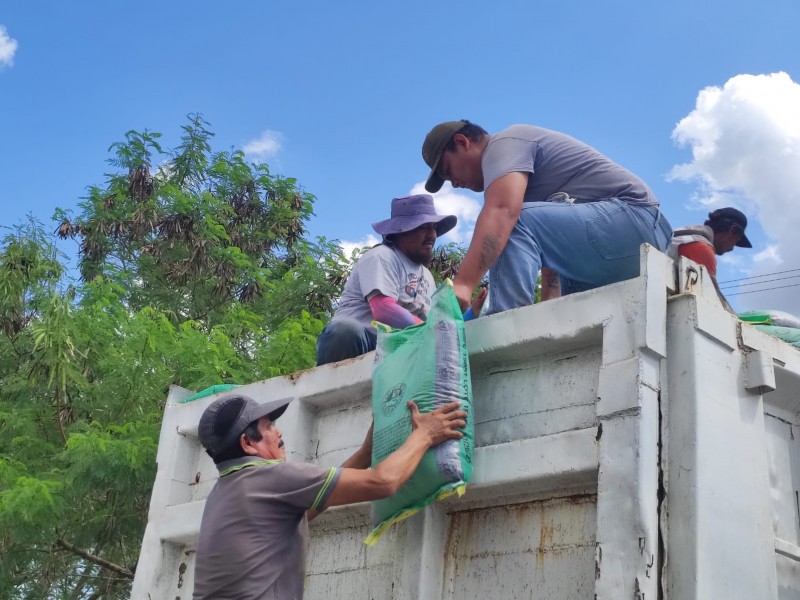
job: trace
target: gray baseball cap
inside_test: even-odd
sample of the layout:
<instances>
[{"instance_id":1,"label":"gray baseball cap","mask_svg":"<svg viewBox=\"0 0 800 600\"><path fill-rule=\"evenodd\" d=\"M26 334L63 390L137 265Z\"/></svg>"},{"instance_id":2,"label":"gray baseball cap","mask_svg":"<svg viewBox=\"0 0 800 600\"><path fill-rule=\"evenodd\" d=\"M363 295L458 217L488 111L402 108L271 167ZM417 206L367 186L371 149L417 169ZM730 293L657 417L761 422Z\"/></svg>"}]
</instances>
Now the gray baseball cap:
<instances>
[{"instance_id":1,"label":"gray baseball cap","mask_svg":"<svg viewBox=\"0 0 800 600\"><path fill-rule=\"evenodd\" d=\"M232 394L218 399L208 406L201 417L198 428L198 435L201 443L212 457L220 454L231 447L248 426L262 417L266 417L273 421L277 420L285 411L292 398L284 398L273 400L263 403L259 403L250 397L239 394Z\"/></svg>"}]
</instances>

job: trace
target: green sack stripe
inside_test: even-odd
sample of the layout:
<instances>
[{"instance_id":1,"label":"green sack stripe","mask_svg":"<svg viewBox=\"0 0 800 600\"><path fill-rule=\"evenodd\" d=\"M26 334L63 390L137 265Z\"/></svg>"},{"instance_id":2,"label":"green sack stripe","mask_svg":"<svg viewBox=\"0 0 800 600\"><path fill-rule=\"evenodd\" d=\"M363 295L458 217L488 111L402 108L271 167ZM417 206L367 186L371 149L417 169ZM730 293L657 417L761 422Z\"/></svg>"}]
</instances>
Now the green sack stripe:
<instances>
[{"instance_id":1,"label":"green sack stripe","mask_svg":"<svg viewBox=\"0 0 800 600\"><path fill-rule=\"evenodd\" d=\"M771 325L772 321L770 315L761 313L755 314L749 314L743 313L739 315L739 319L746 322L758 324L764 324Z\"/></svg>"},{"instance_id":2,"label":"green sack stripe","mask_svg":"<svg viewBox=\"0 0 800 600\"><path fill-rule=\"evenodd\" d=\"M181 403L186 403L203 398L207 397L211 395L231 390L241 386L238 384L219 384L217 385L213 385L190 396L181 401Z\"/></svg>"},{"instance_id":3,"label":"green sack stripe","mask_svg":"<svg viewBox=\"0 0 800 600\"><path fill-rule=\"evenodd\" d=\"M750 323L792 328L800 328L800 318L792 314L783 311L775 310L756 310L740 313L738 316L740 320Z\"/></svg>"},{"instance_id":4,"label":"green sack stripe","mask_svg":"<svg viewBox=\"0 0 800 600\"><path fill-rule=\"evenodd\" d=\"M466 482L460 481L443 486L435 493L421 502L398 512L392 516L374 526L364 541L364 545L373 546L383 535L387 531L395 524L400 522L422 510L430 503L441 500L455 494L462 496L466 489Z\"/></svg>"}]
</instances>

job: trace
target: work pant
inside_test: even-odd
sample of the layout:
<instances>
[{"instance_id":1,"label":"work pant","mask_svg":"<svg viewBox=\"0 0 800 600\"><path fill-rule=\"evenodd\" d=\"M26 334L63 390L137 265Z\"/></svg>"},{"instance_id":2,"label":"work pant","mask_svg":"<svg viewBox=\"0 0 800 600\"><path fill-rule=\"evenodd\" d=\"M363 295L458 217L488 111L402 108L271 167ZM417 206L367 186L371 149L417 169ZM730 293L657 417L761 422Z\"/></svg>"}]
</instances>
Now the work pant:
<instances>
[{"instance_id":1,"label":"work pant","mask_svg":"<svg viewBox=\"0 0 800 600\"><path fill-rule=\"evenodd\" d=\"M377 334L374 327L364 325L356 320L347 318L340 318L328 323L317 340L317 366L356 357L376 349Z\"/></svg>"},{"instance_id":2,"label":"work pant","mask_svg":"<svg viewBox=\"0 0 800 600\"><path fill-rule=\"evenodd\" d=\"M541 202L525 202L518 220L501 255L490 271L490 293L488 315L533 303L535 287L541 266L551 268L561 276L562 295L586 290L639 276L640 245L647 242L663 252L667 249L672 235L672 228L658 208L629 204L617 199L591 203Z\"/></svg>"}]
</instances>

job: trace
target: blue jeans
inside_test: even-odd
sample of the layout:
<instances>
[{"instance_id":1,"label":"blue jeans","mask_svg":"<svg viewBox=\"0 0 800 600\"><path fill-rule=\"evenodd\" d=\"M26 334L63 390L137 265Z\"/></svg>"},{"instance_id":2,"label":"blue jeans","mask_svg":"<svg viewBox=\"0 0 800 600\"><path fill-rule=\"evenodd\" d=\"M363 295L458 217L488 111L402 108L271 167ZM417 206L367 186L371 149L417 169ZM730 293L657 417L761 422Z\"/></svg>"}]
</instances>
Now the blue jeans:
<instances>
[{"instance_id":1,"label":"blue jeans","mask_svg":"<svg viewBox=\"0 0 800 600\"><path fill-rule=\"evenodd\" d=\"M524 202L520 216L501 255L490 271L490 305L486 314L500 312L533 303L535 287L539 271L542 266L552 269L560 275L563 295L594 288L639 276L639 245L647 242L662 251L666 251L672 236L672 228L658 208L633 205L614 199L600 202L577 204L558 202Z\"/></svg>"},{"instance_id":2,"label":"blue jeans","mask_svg":"<svg viewBox=\"0 0 800 600\"><path fill-rule=\"evenodd\" d=\"M366 326L354 319L340 318L327 324L317 339L317 366L356 357L376 349L377 334L374 327Z\"/></svg>"}]
</instances>

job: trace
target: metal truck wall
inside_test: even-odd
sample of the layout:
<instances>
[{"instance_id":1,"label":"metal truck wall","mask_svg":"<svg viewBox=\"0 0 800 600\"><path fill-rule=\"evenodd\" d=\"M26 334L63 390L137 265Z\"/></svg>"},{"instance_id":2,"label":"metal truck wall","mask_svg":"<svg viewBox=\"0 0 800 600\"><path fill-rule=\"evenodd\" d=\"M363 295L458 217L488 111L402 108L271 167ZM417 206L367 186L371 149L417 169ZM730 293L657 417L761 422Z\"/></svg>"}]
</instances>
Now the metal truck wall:
<instances>
[{"instance_id":1,"label":"metal truck wall","mask_svg":"<svg viewBox=\"0 0 800 600\"><path fill-rule=\"evenodd\" d=\"M681 263L679 289L685 293L670 298L668 308L668 331L667 392L661 400L664 413L662 463L666 500L660 511L666 548L665 590L667 598L800 599L800 376L800 352L784 342L761 333L722 310L710 285L702 285L708 274L691 263Z\"/></svg>"},{"instance_id":2,"label":"metal truck wall","mask_svg":"<svg viewBox=\"0 0 800 600\"><path fill-rule=\"evenodd\" d=\"M368 504L329 509L312 523L305 598L392 599L415 598L633 599L798 598L798 450L797 445L799 352L731 319L704 290L704 271L683 260L676 281L675 266L663 255L643 246L640 278L471 322L466 327L473 377L476 442L473 478L464 497L448 499L397 525L372 548L362 545L368 530ZM190 598L194 575L194 549L205 497L216 480L216 470L196 440L197 421L214 396L184 405L179 401L191 392L175 388L167 403L158 454L158 472L133 592L133 598ZM241 390L257 398L292 395L295 400L280 421L290 460L339 465L359 446L370 423L370 355L361 358L245 386ZM716 395L706 393L718 377L726 380ZM719 409L722 419L706 414L710 403ZM708 330L726 341L721 351Z\"/></svg>"}]
</instances>

